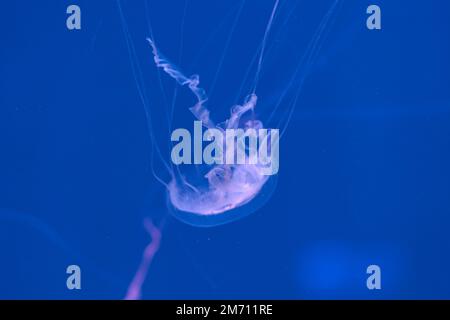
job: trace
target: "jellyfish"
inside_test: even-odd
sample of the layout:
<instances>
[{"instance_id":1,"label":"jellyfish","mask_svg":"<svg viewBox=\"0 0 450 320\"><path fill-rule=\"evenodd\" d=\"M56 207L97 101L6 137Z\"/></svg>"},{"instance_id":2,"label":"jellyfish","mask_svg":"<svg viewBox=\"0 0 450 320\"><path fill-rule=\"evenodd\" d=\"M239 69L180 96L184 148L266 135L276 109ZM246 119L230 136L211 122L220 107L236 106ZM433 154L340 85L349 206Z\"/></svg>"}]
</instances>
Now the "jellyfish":
<instances>
[{"instance_id":1,"label":"jellyfish","mask_svg":"<svg viewBox=\"0 0 450 320\"><path fill-rule=\"evenodd\" d=\"M172 207L172 211L176 217L187 223L198 226L209 226L223 224L241 217L252 212L254 210L238 210L243 206L249 203L262 192L260 203L264 201L273 189L273 183L268 189L266 185L270 178L265 172L269 164L258 161L250 161L251 154L244 144L235 142L233 137L231 146L227 143L225 151L220 153L224 156L228 152L232 156L237 149L241 148L244 159L238 164L232 162L217 164L207 168L206 174L195 181L199 183L195 185L177 170L172 173L171 181L166 185L169 203ZM199 87L199 75L194 75L187 77L183 74L160 53L153 40L149 38L148 41L152 49L155 64L176 81L179 85L188 87L198 101L190 109L194 117L207 128L214 128L220 132L229 132L234 129L244 129L253 133L263 128L263 123L257 119L251 119L244 122L241 120L245 114L253 111L257 103L257 97L254 92L250 93L244 103L231 108L230 117L217 126L211 118L210 113L205 104L208 99L205 90ZM278 130L274 129L270 135L266 134L254 153L269 149L271 154L278 154ZM277 1L271 19L279 2Z\"/></svg>"},{"instance_id":2,"label":"jellyfish","mask_svg":"<svg viewBox=\"0 0 450 320\"><path fill-rule=\"evenodd\" d=\"M151 169L154 177L166 190L167 210L170 215L183 222L196 227L212 227L236 221L257 211L270 199L276 187L277 174L267 174L267 168L273 168L275 160L276 173L278 169L279 142L286 130L297 106L304 81L318 54L340 1L334 0L318 26L304 52L298 55L294 54L294 64L285 66L281 61L276 64L276 68L286 68L286 81L270 101L261 100L259 86L263 73L266 55L274 55L276 41L269 43L271 38L281 37L297 5L296 1L292 6L279 0L274 0L260 43L245 76L240 91L228 93L240 97L240 101L230 107L228 116L217 121L219 112L210 101L207 92L201 85L200 75L196 74L188 75L161 50L150 23L147 41L150 48L151 58L158 74L158 81L154 87L160 87L165 104L159 105L152 103L146 93L143 77L143 72L138 62L136 51L119 0L117 0L121 20L134 77L140 98L144 106L151 142ZM214 158L221 160L213 163L199 163L183 165L170 161L169 152L165 152L156 139L157 133L155 129L159 122L166 121L170 132L165 137L169 143L177 140L170 137L177 96L181 91L189 92L194 101L183 108L189 110L191 121L201 124L199 133L203 140L213 142L220 147L220 152L215 151ZM151 262L159 248L161 240L161 227L147 221L145 227L152 239L144 252L140 266L128 290L127 299L138 299L141 295L141 287ZM219 135L226 136L229 130L234 130L249 133L244 140L232 137L232 143L218 139ZM172 99L166 98L162 83L169 80L175 83ZM229 154L243 154L243 161L224 161ZM261 102L267 106L266 116L263 120L257 108ZM262 132L262 136L251 149L252 137L258 136ZM158 113L165 113L165 119L156 119ZM279 15L280 9L288 15L281 19ZM278 26L276 34L272 34L275 22ZM255 155L265 155L263 162L260 157L255 160ZM158 160L161 169L155 169L155 164ZM163 171L167 172L168 178L162 178ZM263 94L264 98L269 98L267 94Z\"/></svg>"}]
</instances>

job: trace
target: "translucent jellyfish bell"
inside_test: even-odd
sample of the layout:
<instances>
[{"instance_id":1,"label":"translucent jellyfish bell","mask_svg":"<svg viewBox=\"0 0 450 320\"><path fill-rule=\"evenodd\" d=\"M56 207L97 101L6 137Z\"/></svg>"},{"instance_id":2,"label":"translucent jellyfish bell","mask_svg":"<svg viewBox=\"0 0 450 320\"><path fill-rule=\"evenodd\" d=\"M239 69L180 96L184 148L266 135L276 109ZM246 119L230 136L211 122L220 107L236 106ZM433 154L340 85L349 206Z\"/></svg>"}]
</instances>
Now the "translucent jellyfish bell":
<instances>
[{"instance_id":1,"label":"translucent jellyfish bell","mask_svg":"<svg viewBox=\"0 0 450 320\"><path fill-rule=\"evenodd\" d=\"M194 226L205 227L221 225L234 221L249 215L262 207L270 198L276 186L277 176L268 177L256 184L254 183L236 182L232 181L228 182L230 189L210 189L207 187L202 187L196 190L192 190L190 186L180 182L172 181L169 186L168 199L168 207L171 214L180 220L186 223ZM250 193L246 188L253 188Z\"/></svg>"}]
</instances>

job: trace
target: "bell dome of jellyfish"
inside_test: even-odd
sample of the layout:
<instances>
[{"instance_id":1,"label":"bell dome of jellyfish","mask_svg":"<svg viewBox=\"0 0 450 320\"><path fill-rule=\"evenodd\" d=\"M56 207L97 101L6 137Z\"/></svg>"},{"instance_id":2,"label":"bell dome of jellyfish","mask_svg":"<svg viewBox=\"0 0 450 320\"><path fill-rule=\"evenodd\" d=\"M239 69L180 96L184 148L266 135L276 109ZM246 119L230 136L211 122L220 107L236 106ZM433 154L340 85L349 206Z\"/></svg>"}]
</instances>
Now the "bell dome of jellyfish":
<instances>
[{"instance_id":1,"label":"bell dome of jellyfish","mask_svg":"<svg viewBox=\"0 0 450 320\"><path fill-rule=\"evenodd\" d=\"M242 79L237 78L220 90L230 90L229 95L237 96L236 103L229 105L224 113L222 101L210 100L206 88L216 91L217 72L211 83L203 82L201 72L190 74L184 72L185 66L172 61L180 61L176 54L172 55L159 46L158 35L150 26L147 41L150 48L152 65L157 71L159 87L164 98L146 105L146 109L152 141L152 152L162 164L162 170L152 168L155 178L164 185L166 192L167 208L172 215L181 221L194 226L205 227L226 224L258 211L270 198L276 188L280 140L284 133L296 106L305 75L312 63L322 42L323 35L339 1L335 1L320 23L314 36L302 52L293 52L288 48L292 38L301 28L294 28L297 6L296 2L283 2L275 0L271 2L268 12L252 11L253 15L261 13L265 20L247 70ZM223 54L219 60L217 70L221 68L231 42L232 34L238 26L246 2L242 1L238 7L235 23L225 43ZM185 112L183 116L184 126L178 127L174 122L174 117L180 110ZM171 95L163 87L170 82L174 88ZM158 130L158 124L167 122L167 130ZM241 84L238 92L233 92L237 82ZM168 142L165 149L160 145Z\"/></svg>"},{"instance_id":2,"label":"bell dome of jellyfish","mask_svg":"<svg viewBox=\"0 0 450 320\"><path fill-rule=\"evenodd\" d=\"M181 221L194 226L203 227L215 226L225 224L237 220L257 211L269 200L276 187L277 176L266 177L258 181L252 180L255 176L250 176L240 181L240 173L230 174L230 178L216 186L208 181L199 186L195 189L181 181L179 182L172 181L169 187L167 197L168 209L170 213Z\"/></svg>"}]
</instances>

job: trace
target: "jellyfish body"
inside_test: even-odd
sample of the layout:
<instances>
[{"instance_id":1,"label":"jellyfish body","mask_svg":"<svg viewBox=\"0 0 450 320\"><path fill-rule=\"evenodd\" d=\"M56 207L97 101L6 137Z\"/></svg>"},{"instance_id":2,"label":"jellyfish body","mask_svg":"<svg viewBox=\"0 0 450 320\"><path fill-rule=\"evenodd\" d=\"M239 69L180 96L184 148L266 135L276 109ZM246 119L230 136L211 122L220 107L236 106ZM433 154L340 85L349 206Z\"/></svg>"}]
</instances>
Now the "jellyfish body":
<instances>
[{"instance_id":1,"label":"jellyfish body","mask_svg":"<svg viewBox=\"0 0 450 320\"><path fill-rule=\"evenodd\" d=\"M234 142L234 138L231 146L227 143L224 150L233 154L242 148L244 157L243 163L223 163L210 166L204 175L192 182L183 175L178 168L171 173L171 181L167 184L168 200L169 206L174 216L187 223L198 226L209 226L223 224L249 214L261 206L269 197L276 185L267 181L275 179L266 173L269 163L258 161L251 161L252 154L242 145ZM207 98L206 91L199 86L199 75L187 77L173 64L161 54L152 39L147 39L152 48L155 65L162 69L180 85L188 87L197 99L195 105L189 109L195 118L202 123L205 128L217 130L225 135L229 130L238 129L253 132L263 129L263 123L253 118L249 120L243 120L244 115L253 111L257 102L257 97L255 93L251 93L243 104L234 106L231 109L229 118L217 126L210 116L210 112L205 105ZM265 137L258 145L258 151L265 150L266 154L278 154L278 134L276 130ZM242 208L242 207L257 199L253 206Z\"/></svg>"},{"instance_id":2,"label":"jellyfish body","mask_svg":"<svg viewBox=\"0 0 450 320\"><path fill-rule=\"evenodd\" d=\"M263 172L267 171L267 163L224 163L193 165L187 168L168 160L156 139L156 128L163 121L154 121L154 113L165 113L167 128L171 131L177 93L179 87L187 87L196 98L196 102L189 108L194 120L202 123L203 127L217 130L223 133L230 129L242 129L259 130L264 129L264 125L254 112L258 99L256 94L260 77L266 76L277 93L272 102L268 102L266 90L262 91L263 102L270 107L264 118L276 130L275 134L270 134L271 139L270 148L268 142L261 145L272 154L278 152L278 139L272 145L272 137L282 138L294 113L305 78L315 60L341 0L334 0L319 25L305 50L298 54L290 50L289 41L273 41L266 47L275 20L279 21L277 37L289 30L288 20L295 23L295 11L297 3L282 2L274 0L272 10L262 40L243 78L239 91L229 93L239 97L250 79L251 66L256 66L253 84L243 103L233 106L229 116L225 121L217 123L212 119L210 110L206 106L208 99L206 92L200 85L200 79L198 75L187 76L173 63L161 53L154 40L153 31L149 20L149 42L157 70L161 70L178 84L175 88L171 107L158 71L158 81L153 83L160 86L162 103L154 103L159 108L151 108L144 86L143 76L138 63L136 53L119 0L117 1L133 73L140 98L144 106L151 140L151 164L150 168L155 179L166 187L167 195L168 211L180 220L195 226L212 226L227 223L254 212L268 200L276 185L276 176L269 176ZM262 72L266 50L270 54L277 68L286 66L286 73L280 71L280 82L271 72ZM280 64L280 60L274 52L280 52L288 58ZM237 147L226 144L225 151L238 151ZM286 13L286 18L277 20L278 11ZM161 160L156 164L164 169L155 168L154 156ZM161 177L166 173L165 168L169 174L169 179ZM247 159L251 161L251 154L247 152ZM258 153L262 149L258 142ZM219 69L223 60L223 56L219 64ZM163 140L168 140L166 135Z\"/></svg>"},{"instance_id":3,"label":"jellyfish body","mask_svg":"<svg viewBox=\"0 0 450 320\"><path fill-rule=\"evenodd\" d=\"M276 93L270 101L262 93L267 90L261 90L262 102L269 106L269 113L264 118L266 123L275 124L276 132L270 134L271 143L258 144L257 151L266 150L271 154L278 153L278 139L272 144L274 134L281 139L287 128L296 107L304 80L315 60L342 0L333 0L330 7L323 17L305 50L298 53L290 48L291 41L274 41L266 48L267 39L278 10L287 14L280 21L278 36L298 28L289 28L289 21L297 24L294 14L299 2L285 2L279 7L280 0L275 0L262 41L243 78L239 91L230 93L239 97L248 82L251 66L257 65L252 89L243 103L232 107L228 119L220 123L215 123L206 105L208 98L205 90L199 86L200 80L198 75L186 76L172 63L162 55L155 43L152 28L149 20L149 33L151 37L148 41L151 47L155 64L158 70L162 70L178 84L174 92L170 107L158 72L158 80L152 88L159 84L162 95L163 104L153 104L164 108L151 108L146 92L142 73L126 20L121 7L120 0L116 0L128 51L131 67L139 96L144 108L151 141L150 148L150 169L155 179L166 187L168 210L173 216L190 225L203 227L221 225L244 217L256 211L270 199L277 183L277 175L267 175L268 162L252 162L252 155L244 146L245 163L223 163L182 166L171 163L167 160L156 139L156 127L163 121L155 121L153 113L161 111L165 113L168 129L171 129L178 86L187 87L196 98L195 104L189 108L194 120L200 121L204 128L216 130L225 135L228 129L265 130L263 122L257 118L254 111L258 99L256 93L263 63L264 53L272 50L272 57L276 63L276 72L286 76L278 81L274 74L266 71L266 75L270 74L270 91ZM144 224L152 240L145 250L139 267L128 289L126 299L139 299L141 295L141 288L153 259L159 248L164 220L158 226L148 221ZM238 144L231 145L225 144L225 152L242 150ZM168 171L171 179L162 179L163 169ZM288 53L286 58L277 56L274 52ZM286 74L279 72L281 67L287 70ZM154 158L160 159L156 168ZM238 13L245 4L243 0ZM223 59L223 55L218 68L220 69ZM237 17L232 29L236 24Z\"/></svg>"},{"instance_id":4,"label":"jellyfish body","mask_svg":"<svg viewBox=\"0 0 450 320\"><path fill-rule=\"evenodd\" d=\"M169 190L169 211L177 218L181 221L194 226L201 227L208 227L222 225L245 217L256 211L264 205L270 198L276 186L276 177L267 177L265 181L258 185L254 185L252 190L246 190L245 192L233 191L221 191L221 195L217 196L217 189L212 189L192 192L182 185L172 185L173 190ZM236 189L240 188L239 184L228 183ZM214 213L210 210L215 207ZM193 205L195 203L199 204Z\"/></svg>"}]
</instances>

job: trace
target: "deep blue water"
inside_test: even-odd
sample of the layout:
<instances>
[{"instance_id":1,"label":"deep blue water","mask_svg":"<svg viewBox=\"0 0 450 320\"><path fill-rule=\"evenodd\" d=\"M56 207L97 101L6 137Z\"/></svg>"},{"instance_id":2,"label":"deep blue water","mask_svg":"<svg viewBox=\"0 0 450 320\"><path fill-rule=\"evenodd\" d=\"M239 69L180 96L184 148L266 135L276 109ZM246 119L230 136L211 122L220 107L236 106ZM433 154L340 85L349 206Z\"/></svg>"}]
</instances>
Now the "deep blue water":
<instances>
[{"instance_id":1,"label":"deep blue water","mask_svg":"<svg viewBox=\"0 0 450 320\"><path fill-rule=\"evenodd\" d=\"M243 100L250 81L244 82L247 69L253 77L250 61L258 50L274 0L214 0L190 1L179 0L121 1L127 33L121 21L117 1L9 1L0 6L0 298L122 299L149 239L142 226L143 218L166 219L161 245L143 288L143 298L272 298L309 299L450 298L450 47L450 3L446 1L342 1L336 8L310 64L300 72L296 85L304 79L294 112L280 145L280 169L272 196L259 210L234 222L209 229L186 225L168 214L165 189L152 175L151 140L132 65L138 63L141 83L156 123L151 128L164 156L168 156L169 134L164 122L175 85L162 73L160 84L146 37L153 36L162 51L189 74L198 73L205 88L210 94L209 107L218 119L226 117L232 104ZM258 89L258 111L263 121L288 86L288 79L333 1L282 0L271 31ZM172 123L174 127L193 125L188 109L194 101L186 89L180 89ZM69 31L66 27L66 7L72 3L81 6L82 30ZM77 263L82 269L82 290L66 289L66 266ZM382 30L369 31L366 27L367 5L378 4L382 11ZM373 263L382 269L382 290L366 289L366 268ZM284 127L287 104L281 104L275 117ZM128 49L125 34L130 34L133 55ZM156 161L155 170L164 176L162 165ZM286 92L290 102L295 94Z\"/></svg>"}]
</instances>

